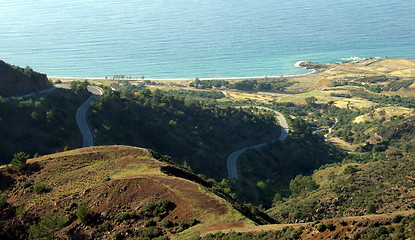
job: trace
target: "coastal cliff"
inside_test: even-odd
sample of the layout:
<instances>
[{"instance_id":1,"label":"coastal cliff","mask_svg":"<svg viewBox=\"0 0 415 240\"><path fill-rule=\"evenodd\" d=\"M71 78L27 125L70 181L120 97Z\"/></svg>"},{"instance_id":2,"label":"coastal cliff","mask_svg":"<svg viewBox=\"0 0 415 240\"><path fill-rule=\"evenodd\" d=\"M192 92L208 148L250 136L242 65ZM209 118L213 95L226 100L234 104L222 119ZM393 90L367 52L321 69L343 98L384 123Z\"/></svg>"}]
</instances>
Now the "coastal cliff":
<instances>
[{"instance_id":1,"label":"coastal cliff","mask_svg":"<svg viewBox=\"0 0 415 240\"><path fill-rule=\"evenodd\" d=\"M52 85L48 80L46 74L42 74L34 71L30 67L22 68L10 65L1 60L0 61L0 96L4 97L17 96L50 88Z\"/></svg>"}]
</instances>

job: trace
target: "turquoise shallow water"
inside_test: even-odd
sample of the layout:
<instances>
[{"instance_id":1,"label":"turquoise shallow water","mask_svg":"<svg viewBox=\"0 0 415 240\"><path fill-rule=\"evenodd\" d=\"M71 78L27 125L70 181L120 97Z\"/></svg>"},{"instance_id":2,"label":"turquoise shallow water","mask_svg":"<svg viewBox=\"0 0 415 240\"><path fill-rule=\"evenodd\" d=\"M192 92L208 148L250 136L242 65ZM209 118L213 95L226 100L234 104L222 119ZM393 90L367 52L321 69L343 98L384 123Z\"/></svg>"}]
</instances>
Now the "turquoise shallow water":
<instances>
[{"instance_id":1,"label":"turquoise shallow water","mask_svg":"<svg viewBox=\"0 0 415 240\"><path fill-rule=\"evenodd\" d=\"M44 72L51 76L102 77L120 74L136 77L158 78L228 77L251 76L267 76L305 73L304 69L293 67L298 60L307 60L323 62L335 62L348 57L375 57L379 56L415 58L415 1L387 0L319 0L315 1L297 0L286 1L266 0L230 0L226 1L212 0L155 0L151 1L135 0L75 0L71 1L51 0L0 1L0 59L13 64L23 66L29 65L38 71Z\"/></svg>"}]
</instances>

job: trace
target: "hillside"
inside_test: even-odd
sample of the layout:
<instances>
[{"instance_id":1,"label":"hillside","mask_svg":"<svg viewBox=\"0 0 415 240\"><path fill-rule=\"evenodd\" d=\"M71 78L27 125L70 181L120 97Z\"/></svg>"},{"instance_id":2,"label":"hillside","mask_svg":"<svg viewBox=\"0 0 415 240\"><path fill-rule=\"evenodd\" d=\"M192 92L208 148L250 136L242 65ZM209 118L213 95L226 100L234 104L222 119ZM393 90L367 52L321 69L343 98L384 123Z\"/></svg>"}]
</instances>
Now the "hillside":
<instances>
[{"instance_id":1,"label":"hillside","mask_svg":"<svg viewBox=\"0 0 415 240\"><path fill-rule=\"evenodd\" d=\"M154 237L196 234L223 228L250 225L255 224L234 207L247 210L234 202L233 206L223 198L231 199L210 180L206 181L186 170L169 163L170 159L145 149L122 146L108 146L106 147L92 147L50 155L28 160L28 166L22 171L0 169L1 185L7 204L1 204L2 228L0 232L3 239L24 239L27 235L30 226L44 219L46 215L53 212L60 217L66 218L66 222L61 229L56 230L55 235L62 239L72 238L81 239L104 239L113 238L117 235L136 237L147 235ZM90 210L87 218L78 221L76 214L83 201ZM39 192L39 184L45 185Z\"/></svg>"},{"instance_id":2,"label":"hillside","mask_svg":"<svg viewBox=\"0 0 415 240\"><path fill-rule=\"evenodd\" d=\"M207 103L174 95L156 89L152 91L148 90L134 92L128 91L119 92L107 90L104 95L92 103L90 117L92 126L96 133L96 144L101 145L122 144L149 148L170 156L179 164L187 163L196 172L219 180L227 177L226 161L229 155L234 151L240 148L256 144L276 138L279 133L279 128L273 115L242 108L220 106L213 103Z\"/></svg>"},{"instance_id":3,"label":"hillside","mask_svg":"<svg viewBox=\"0 0 415 240\"><path fill-rule=\"evenodd\" d=\"M22 68L10 65L1 60L0 61L0 96L5 97L18 96L47 89L52 87L52 85L49 81L46 75L34 71L30 67Z\"/></svg>"},{"instance_id":4,"label":"hillside","mask_svg":"<svg viewBox=\"0 0 415 240\"><path fill-rule=\"evenodd\" d=\"M82 140L76 123L75 116L77 109L91 94L84 90L76 92L65 89L57 89L55 91L30 97L17 99L0 100L0 164L9 163L14 153L21 152L25 152L33 155L37 153L41 155L61 151L66 146L72 149L81 146Z\"/></svg>"}]
</instances>

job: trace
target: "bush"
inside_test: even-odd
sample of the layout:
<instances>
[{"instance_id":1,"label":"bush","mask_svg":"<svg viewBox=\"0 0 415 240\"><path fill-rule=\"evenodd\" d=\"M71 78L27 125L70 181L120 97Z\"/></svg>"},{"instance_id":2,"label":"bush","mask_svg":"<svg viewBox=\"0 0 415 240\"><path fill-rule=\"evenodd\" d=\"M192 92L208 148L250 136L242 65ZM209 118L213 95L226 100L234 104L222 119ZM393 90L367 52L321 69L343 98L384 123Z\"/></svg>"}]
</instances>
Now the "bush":
<instances>
[{"instance_id":1,"label":"bush","mask_svg":"<svg viewBox=\"0 0 415 240\"><path fill-rule=\"evenodd\" d=\"M74 209L78 207L78 205L74 202L73 201L70 205L65 208L65 211L72 211Z\"/></svg>"},{"instance_id":2,"label":"bush","mask_svg":"<svg viewBox=\"0 0 415 240\"><path fill-rule=\"evenodd\" d=\"M169 228L174 227L174 225L172 221L170 220L164 220L160 222L160 226L164 227L165 228Z\"/></svg>"},{"instance_id":3,"label":"bush","mask_svg":"<svg viewBox=\"0 0 415 240\"><path fill-rule=\"evenodd\" d=\"M362 170L358 168L357 165L350 165L346 167L343 171L344 174L353 174L359 171L360 171Z\"/></svg>"},{"instance_id":4,"label":"bush","mask_svg":"<svg viewBox=\"0 0 415 240\"><path fill-rule=\"evenodd\" d=\"M373 204L369 204L366 209L367 211L367 213L376 213L377 207Z\"/></svg>"},{"instance_id":5,"label":"bush","mask_svg":"<svg viewBox=\"0 0 415 240\"><path fill-rule=\"evenodd\" d=\"M405 216L399 215L397 215L393 217L392 222L395 223L400 223L404 217Z\"/></svg>"},{"instance_id":6,"label":"bush","mask_svg":"<svg viewBox=\"0 0 415 240\"><path fill-rule=\"evenodd\" d=\"M318 224L320 225L317 225L317 229L319 232L323 232L327 229L326 225L322 224Z\"/></svg>"},{"instance_id":7,"label":"bush","mask_svg":"<svg viewBox=\"0 0 415 240\"><path fill-rule=\"evenodd\" d=\"M77 218L82 222L85 222L89 216L90 214L90 209L86 203L84 202L82 202L79 206L77 211L76 214Z\"/></svg>"},{"instance_id":8,"label":"bush","mask_svg":"<svg viewBox=\"0 0 415 240\"><path fill-rule=\"evenodd\" d=\"M174 203L168 200L160 200L160 201L152 203L147 204L145 208L144 209L140 211L140 215L144 216L146 218L158 217L161 218L165 217L169 212L171 210L175 207Z\"/></svg>"},{"instance_id":9,"label":"bush","mask_svg":"<svg viewBox=\"0 0 415 240\"><path fill-rule=\"evenodd\" d=\"M114 217L114 220L117 222L119 222L130 219L134 218L136 214L134 213L136 212L119 212L121 213L117 213Z\"/></svg>"},{"instance_id":10,"label":"bush","mask_svg":"<svg viewBox=\"0 0 415 240\"><path fill-rule=\"evenodd\" d=\"M153 239L164 235L164 233L162 229L158 227L152 226L150 227L149 227L137 230L135 233L135 235L139 237L144 239L148 238L149 239Z\"/></svg>"},{"instance_id":11,"label":"bush","mask_svg":"<svg viewBox=\"0 0 415 240\"><path fill-rule=\"evenodd\" d=\"M314 190L318 188L319 187L312 178L311 176L306 176L299 174L301 175L297 175L294 179L293 178L290 182L289 188L291 193L294 195L298 195L302 193L306 193Z\"/></svg>"},{"instance_id":12,"label":"bush","mask_svg":"<svg viewBox=\"0 0 415 240\"><path fill-rule=\"evenodd\" d=\"M23 215L26 211L24 207L24 206L21 205L17 207L15 211L15 215L18 216L19 216Z\"/></svg>"},{"instance_id":13,"label":"bush","mask_svg":"<svg viewBox=\"0 0 415 240\"><path fill-rule=\"evenodd\" d=\"M35 184L34 189L35 193L39 194L44 193L48 192L47 191L46 184L42 182Z\"/></svg>"},{"instance_id":14,"label":"bush","mask_svg":"<svg viewBox=\"0 0 415 240\"><path fill-rule=\"evenodd\" d=\"M15 153L11 162L12 167L16 170L21 170L25 168L26 166L26 162L28 158L29 160L30 155L23 152L18 152L20 153Z\"/></svg>"},{"instance_id":15,"label":"bush","mask_svg":"<svg viewBox=\"0 0 415 240\"><path fill-rule=\"evenodd\" d=\"M347 226L347 222L346 222L342 220L338 223L343 226Z\"/></svg>"},{"instance_id":16,"label":"bush","mask_svg":"<svg viewBox=\"0 0 415 240\"><path fill-rule=\"evenodd\" d=\"M190 227L197 225L199 222L196 218L191 218L190 221Z\"/></svg>"},{"instance_id":17,"label":"bush","mask_svg":"<svg viewBox=\"0 0 415 240\"><path fill-rule=\"evenodd\" d=\"M7 205L7 199L5 195L0 193L0 208L5 207L3 206Z\"/></svg>"},{"instance_id":18,"label":"bush","mask_svg":"<svg viewBox=\"0 0 415 240\"><path fill-rule=\"evenodd\" d=\"M33 182L29 181L25 181L22 186L24 187L22 188L28 188L32 186L33 184Z\"/></svg>"},{"instance_id":19,"label":"bush","mask_svg":"<svg viewBox=\"0 0 415 240\"><path fill-rule=\"evenodd\" d=\"M37 225L32 225L29 230L29 239L54 239L55 234L58 230L63 228L69 220L65 217L59 216L54 213L50 213Z\"/></svg>"},{"instance_id":20,"label":"bush","mask_svg":"<svg viewBox=\"0 0 415 240\"><path fill-rule=\"evenodd\" d=\"M334 225L330 223L331 224L328 224L326 225L327 229L331 230L329 231L334 231L336 229L336 225L335 227Z\"/></svg>"},{"instance_id":21,"label":"bush","mask_svg":"<svg viewBox=\"0 0 415 240\"><path fill-rule=\"evenodd\" d=\"M101 224L100 229L102 231L108 231L112 230L112 224L111 226L110 221L107 220L105 221Z\"/></svg>"},{"instance_id":22,"label":"bush","mask_svg":"<svg viewBox=\"0 0 415 240\"><path fill-rule=\"evenodd\" d=\"M153 219L149 219L145 224L145 227L150 227L158 225L157 224Z\"/></svg>"}]
</instances>

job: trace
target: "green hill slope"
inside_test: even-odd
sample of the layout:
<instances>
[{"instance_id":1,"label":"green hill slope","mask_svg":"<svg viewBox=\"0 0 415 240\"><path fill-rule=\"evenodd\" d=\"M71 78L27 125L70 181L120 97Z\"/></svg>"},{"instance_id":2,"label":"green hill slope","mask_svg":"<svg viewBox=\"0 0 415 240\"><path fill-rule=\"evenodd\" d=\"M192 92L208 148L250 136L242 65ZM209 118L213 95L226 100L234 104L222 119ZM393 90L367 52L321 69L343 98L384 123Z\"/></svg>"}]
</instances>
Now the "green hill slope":
<instances>
[{"instance_id":1,"label":"green hill slope","mask_svg":"<svg viewBox=\"0 0 415 240\"><path fill-rule=\"evenodd\" d=\"M180 235L197 234L226 227L252 225L254 221L267 223L266 218L261 219L260 215L252 215L247 208L240 205L220 189L215 181L207 181L182 168L170 163L169 159L146 149L122 146L107 146L105 147L94 147L70 151L29 160L27 167L20 171L0 169L1 187L3 191L0 211L2 227L0 233L3 239L23 239L28 237L28 230L32 225L31 235L35 233L37 223L50 218L48 214L53 213L66 221L63 225L56 229L54 234L60 238L93 239L108 239L116 236L135 237L172 237ZM87 215L81 217L80 212L84 210L86 202ZM253 220L248 219L245 214Z\"/></svg>"}]
</instances>

